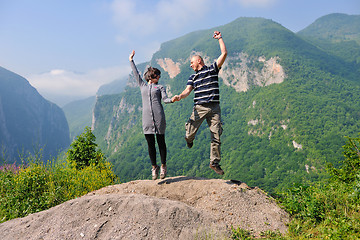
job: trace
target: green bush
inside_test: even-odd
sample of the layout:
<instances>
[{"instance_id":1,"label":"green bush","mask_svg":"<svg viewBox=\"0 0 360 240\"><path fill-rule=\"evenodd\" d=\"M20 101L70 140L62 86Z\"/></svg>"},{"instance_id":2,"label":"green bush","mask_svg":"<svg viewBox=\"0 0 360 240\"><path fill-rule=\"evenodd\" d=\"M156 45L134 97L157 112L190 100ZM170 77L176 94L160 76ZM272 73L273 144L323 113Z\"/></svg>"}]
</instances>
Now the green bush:
<instances>
[{"instance_id":1,"label":"green bush","mask_svg":"<svg viewBox=\"0 0 360 240\"><path fill-rule=\"evenodd\" d=\"M289 225L289 238L294 239L302 239L306 238L319 239L360 239L360 200L359 196L360 178L360 153L359 148L360 138L348 138L347 144L343 147L345 158L341 167L338 169L329 164L329 172L332 177L326 181L316 183L311 186L297 185L291 188L286 192L282 194L281 200L282 204L291 215L293 219Z\"/></svg>"},{"instance_id":2,"label":"green bush","mask_svg":"<svg viewBox=\"0 0 360 240\"><path fill-rule=\"evenodd\" d=\"M331 164L329 164L329 171L335 180L351 184L359 180L360 166L360 137L354 138L346 137L347 139L347 143L343 146L344 150L344 159L341 168L337 169Z\"/></svg>"},{"instance_id":3,"label":"green bush","mask_svg":"<svg viewBox=\"0 0 360 240\"><path fill-rule=\"evenodd\" d=\"M61 202L71 199L75 197L79 197L87 193L115 183L117 178L112 169L112 165L108 162L105 161L100 164L96 165L92 164L80 170L72 167L66 167L66 164L62 167L57 166L57 168L54 174L54 178L56 182L56 192L58 196L57 199L61 199Z\"/></svg>"},{"instance_id":4,"label":"green bush","mask_svg":"<svg viewBox=\"0 0 360 240\"><path fill-rule=\"evenodd\" d=\"M87 193L115 183L116 177L113 172L110 163L104 161L103 163L96 165L92 164L80 170L69 166L69 164L64 163L53 165L49 164L45 165L41 163L32 163L27 167L21 167L17 173L10 170L4 170L0 171L0 221L3 222L14 218L23 217L31 213L41 211L66 201L83 195Z\"/></svg>"},{"instance_id":5,"label":"green bush","mask_svg":"<svg viewBox=\"0 0 360 240\"><path fill-rule=\"evenodd\" d=\"M18 168L13 165L7 166L0 168L0 223L14 218L23 217L29 214L44 210L66 201L83 195L98 189L116 183L117 177L113 172L112 165L104 159L103 155L100 150L96 150L95 138L92 134L90 129L86 128L84 133L73 142L71 152L69 149L68 159L54 163L49 161L46 165L40 161L40 155L36 156L29 156L27 159L29 163L27 166L24 165Z\"/></svg>"},{"instance_id":6,"label":"green bush","mask_svg":"<svg viewBox=\"0 0 360 240\"><path fill-rule=\"evenodd\" d=\"M80 170L70 167L68 163L62 163L54 165L50 164L35 163L31 163L26 167L21 167L19 171L15 172L8 169L2 170L0 172L0 223L14 218L23 217L29 214L44 210L66 201L83 195L87 193L115 183L116 177L113 172L110 163L104 161L103 163L96 165L92 164Z\"/></svg>"},{"instance_id":7,"label":"green bush","mask_svg":"<svg viewBox=\"0 0 360 240\"><path fill-rule=\"evenodd\" d=\"M97 164L103 160L103 155L100 149L97 149L97 145L95 142L96 138L89 127L86 127L83 133L80 135L72 142L71 147L67 152L67 158L77 169L81 169L88 166L92 164Z\"/></svg>"}]
</instances>

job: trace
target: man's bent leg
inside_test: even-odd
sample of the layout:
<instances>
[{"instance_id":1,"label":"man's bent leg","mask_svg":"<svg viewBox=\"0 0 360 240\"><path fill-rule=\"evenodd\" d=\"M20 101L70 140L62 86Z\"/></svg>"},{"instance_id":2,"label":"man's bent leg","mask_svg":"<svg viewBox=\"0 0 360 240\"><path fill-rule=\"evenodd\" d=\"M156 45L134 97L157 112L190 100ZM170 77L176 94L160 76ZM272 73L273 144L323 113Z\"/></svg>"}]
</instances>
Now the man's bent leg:
<instances>
[{"instance_id":1,"label":"man's bent leg","mask_svg":"<svg viewBox=\"0 0 360 240\"><path fill-rule=\"evenodd\" d=\"M208 109L204 108L200 105L195 105L193 109L192 115L191 115L189 119L185 124L185 128L186 132L185 134L185 138L188 144L193 142L195 138L195 136L200 126L204 120L207 112L208 112Z\"/></svg>"}]
</instances>

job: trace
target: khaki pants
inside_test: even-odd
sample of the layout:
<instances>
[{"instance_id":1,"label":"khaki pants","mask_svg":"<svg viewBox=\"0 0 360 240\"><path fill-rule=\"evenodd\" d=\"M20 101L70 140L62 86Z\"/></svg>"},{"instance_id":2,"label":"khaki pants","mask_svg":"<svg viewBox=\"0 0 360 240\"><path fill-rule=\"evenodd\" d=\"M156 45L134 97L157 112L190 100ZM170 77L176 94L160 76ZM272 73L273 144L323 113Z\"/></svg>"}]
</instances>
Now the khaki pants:
<instances>
[{"instance_id":1,"label":"khaki pants","mask_svg":"<svg viewBox=\"0 0 360 240\"><path fill-rule=\"evenodd\" d=\"M202 122L206 119L210 129L211 135L210 158L210 164L215 165L219 164L221 159L220 150L221 141L220 140L220 136L222 133L221 112L219 103L208 103L200 105L195 105L191 116L188 121L185 125L186 133L185 138L187 142L193 142L196 134Z\"/></svg>"}]
</instances>

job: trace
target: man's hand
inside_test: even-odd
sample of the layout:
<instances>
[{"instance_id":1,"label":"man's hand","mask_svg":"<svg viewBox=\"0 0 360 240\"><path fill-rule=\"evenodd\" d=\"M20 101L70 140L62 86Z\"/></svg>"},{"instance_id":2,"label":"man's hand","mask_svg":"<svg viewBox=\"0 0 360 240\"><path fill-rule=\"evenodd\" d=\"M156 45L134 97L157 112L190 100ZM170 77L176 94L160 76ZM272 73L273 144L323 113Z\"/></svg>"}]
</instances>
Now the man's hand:
<instances>
[{"instance_id":1,"label":"man's hand","mask_svg":"<svg viewBox=\"0 0 360 240\"><path fill-rule=\"evenodd\" d=\"M213 38L219 40L220 49L221 51L221 55L218 57L217 62L218 67L221 68L227 56L227 50L224 41L223 41L221 33L218 31L214 31Z\"/></svg>"},{"instance_id":2,"label":"man's hand","mask_svg":"<svg viewBox=\"0 0 360 240\"><path fill-rule=\"evenodd\" d=\"M132 61L135 54L135 53L134 49L129 56L129 61Z\"/></svg>"},{"instance_id":3,"label":"man's hand","mask_svg":"<svg viewBox=\"0 0 360 240\"><path fill-rule=\"evenodd\" d=\"M218 39L222 38L221 33L218 31L214 31L213 38Z\"/></svg>"}]
</instances>

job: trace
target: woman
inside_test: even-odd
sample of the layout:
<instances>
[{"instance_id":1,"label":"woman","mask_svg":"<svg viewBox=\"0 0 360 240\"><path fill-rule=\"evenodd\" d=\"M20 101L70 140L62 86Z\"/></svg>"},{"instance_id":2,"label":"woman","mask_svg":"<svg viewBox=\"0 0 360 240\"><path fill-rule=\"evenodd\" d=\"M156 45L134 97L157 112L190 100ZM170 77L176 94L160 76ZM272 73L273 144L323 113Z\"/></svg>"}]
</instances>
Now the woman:
<instances>
[{"instance_id":1,"label":"woman","mask_svg":"<svg viewBox=\"0 0 360 240\"><path fill-rule=\"evenodd\" d=\"M158 145L161 159L160 178L165 179L167 172L166 160L167 150L165 140L165 133L166 125L165 116L161 100L162 100L166 103L170 103L174 102L167 96L165 89L162 85L157 85L161 74L160 69L149 67L144 75L144 77L147 82L143 81L139 73L133 60L136 51L132 51L129 57L129 59L133 73L141 91L143 108L142 117L143 131L148 144L148 150L152 166L152 179L156 180L159 173L159 167L156 162L155 135Z\"/></svg>"}]
</instances>

